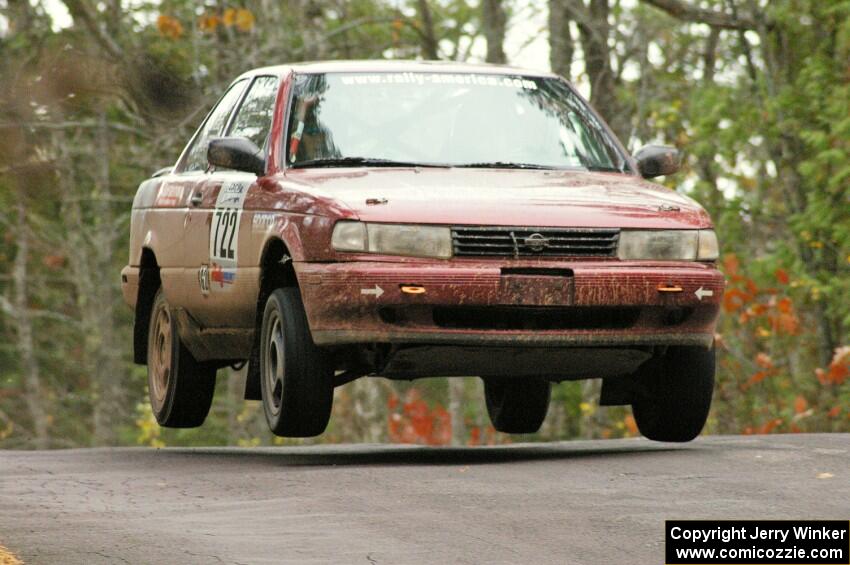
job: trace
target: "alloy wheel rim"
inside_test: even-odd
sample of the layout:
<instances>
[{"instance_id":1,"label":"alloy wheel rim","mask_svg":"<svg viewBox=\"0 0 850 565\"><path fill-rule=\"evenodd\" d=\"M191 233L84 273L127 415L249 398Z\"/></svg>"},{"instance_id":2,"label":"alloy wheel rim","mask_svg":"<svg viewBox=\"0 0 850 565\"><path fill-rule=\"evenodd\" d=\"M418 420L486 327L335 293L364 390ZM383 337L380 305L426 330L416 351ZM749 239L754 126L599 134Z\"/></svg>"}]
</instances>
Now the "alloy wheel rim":
<instances>
[{"instance_id":1,"label":"alloy wheel rim","mask_svg":"<svg viewBox=\"0 0 850 565\"><path fill-rule=\"evenodd\" d=\"M160 305L155 314L155 323L153 331L154 339L152 357L150 386L151 396L155 410L160 411L164 403L169 382L172 374L172 326L170 313L164 305Z\"/></svg>"},{"instance_id":2,"label":"alloy wheel rim","mask_svg":"<svg viewBox=\"0 0 850 565\"><path fill-rule=\"evenodd\" d=\"M278 312L274 312L269 321L270 328L266 350L266 357L264 365L265 371L264 377L268 393L265 397L266 404L271 413L275 415L279 414L281 410L284 388L285 357L283 327Z\"/></svg>"}]
</instances>

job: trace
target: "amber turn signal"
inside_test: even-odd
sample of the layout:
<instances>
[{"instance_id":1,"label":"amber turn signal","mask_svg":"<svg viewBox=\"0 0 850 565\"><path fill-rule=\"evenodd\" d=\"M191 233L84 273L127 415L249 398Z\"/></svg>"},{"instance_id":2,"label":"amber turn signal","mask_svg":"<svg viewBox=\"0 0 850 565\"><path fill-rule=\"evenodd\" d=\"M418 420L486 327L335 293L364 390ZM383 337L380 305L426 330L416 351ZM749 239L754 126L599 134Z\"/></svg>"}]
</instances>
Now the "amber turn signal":
<instances>
[{"instance_id":1,"label":"amber turn signal","mask_svg":"<svg viewBox=\"0 0 850 565\"><path fill-rule=\"evenodd\" d=\"M413 285L402 285L400 290L404 293L409 294L422 294L426 292L425 286Z\"/></svg>"},{"instance_id":2,"label":"amber turn signal","mask_svg":"<svg viewBox=\"0 0 850 565\"><path fill-rule=\"evenodd\" d=\"M674 285L666 285L662 284L657 287L657 291L664 293L679 293L683 291L682 287Z\"/></svg>"}]
</instances>

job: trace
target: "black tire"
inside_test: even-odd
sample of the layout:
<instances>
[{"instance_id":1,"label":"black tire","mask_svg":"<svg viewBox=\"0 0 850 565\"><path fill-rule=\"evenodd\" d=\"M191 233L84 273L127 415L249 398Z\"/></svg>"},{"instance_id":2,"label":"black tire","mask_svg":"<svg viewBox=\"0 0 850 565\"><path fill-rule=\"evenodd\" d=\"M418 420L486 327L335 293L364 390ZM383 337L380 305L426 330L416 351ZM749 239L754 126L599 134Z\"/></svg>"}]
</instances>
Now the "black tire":
<instances>
[{"instance_id":1,"label":"black tire","mask_svg":"<svg viewBox=\"0 0 850 565\"><path fill-rule=\"evenodd\" d=\"M688 442L697 437L703 429L710 410L714 383L715 367L715 350L698 347L670 347L663 356L653 358L642 366L635 375L638 381L632 406L634 418L641 434L651 440L669 442Z\"/></svg>"},{"instance_id":2,"label":"black tire","mask_svg":"<svg viewBox=\"0 0 850 565\"><path fill-rule=\"evenodd\" d=\"M279 288L271 293L265 305L260 336L260 364L261 390L265 415L271 431L278 436L291 437L310 437L320 435L327 426L331 413L333 398L333 367L326 356L313 342L298 288Z\"/></svg>"},{"instance_id":3,"label":"black tire","mask_svg":"<svg viewBox=\"0 0 850 565\"><path fill-rule=\"evenodd\" d=\"M551 383L542 379L532 378L500 379L489 378L484 380L484 385L486 406L491 422L495 429L501 432L515 434L534 433L539 430L547 414L551 392Z\"/></svg>"},{"instance_id":4,"label":"black tire","mask_svg":"<svg viewBox=\"0 0 850 565\"><path fill-rule=\"evenodd\" d=\"M216 368L212 364L197 362L180 340L173 312L160 288L155 297L151 311L148 331L147 366L150 404L157 421L161 426L175 428L190 428L202 426L209 412L214 395Z\"/></svg>"}]
</instances>

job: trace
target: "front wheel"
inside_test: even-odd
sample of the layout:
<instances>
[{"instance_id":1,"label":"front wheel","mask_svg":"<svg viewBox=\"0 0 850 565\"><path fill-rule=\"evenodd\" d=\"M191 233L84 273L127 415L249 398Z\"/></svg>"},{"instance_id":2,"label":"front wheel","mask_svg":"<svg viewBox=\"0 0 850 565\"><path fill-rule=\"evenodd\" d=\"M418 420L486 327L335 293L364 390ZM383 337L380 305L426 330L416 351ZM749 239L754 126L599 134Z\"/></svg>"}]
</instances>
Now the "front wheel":
<instances>
[{"instance_id":1,"label":"front wheel","mask_svg":"<svg viewBox=\"0 0 850 565\"><path fill-rule=\"evenodd\" d=\"M542 379L532 378L525 378L503 379L489 378L484 380L484 387L487 412L495 429L501 432L516 434L537 432L545 419L548 409L551 391L551 383Z\"/></svg>"},{"instance_id":2,"label":"front wheel","mask_svg":"<svg viewBox=\"0 0 850 565\"><path fill-rule=\"evenodd\" d=\"M176 428L190 428L202 425L211 407L215 386L216 368L212 364L197 362L180 340L173 314L161 288L154 298L149 326L147 357L148 380L150 404L155 417L160 426Z\"/></svg>"},{"instance_id":3,"label":"front wheel","mask_svg":"<svg viewBox=\"0 0 850 565\"><path fill-rule=\"evenodd\" d=\"M266 302L261 329L260 356L261 391L265 415L271 431L278 436L291 437L309 437L321 434L327 426L331 412L333 397L333 366L312 339L298 288L280 288L273 291Z\"/></svg>"},{"instance_id":4,"label":"front wheel","mask_svg":"<svg viewBox=\"0 0 850 565\"><path fill-rule=\"evenodd\" d=\"M712 398L715 370L715 350L696 347L682 347L668 347L665 354L647 362L636 372L637 385L632 407L635 421L641 434L651 440L670 442L688 442L697 437L703 429L709 413Z\"/></svg>"}]
</instances>

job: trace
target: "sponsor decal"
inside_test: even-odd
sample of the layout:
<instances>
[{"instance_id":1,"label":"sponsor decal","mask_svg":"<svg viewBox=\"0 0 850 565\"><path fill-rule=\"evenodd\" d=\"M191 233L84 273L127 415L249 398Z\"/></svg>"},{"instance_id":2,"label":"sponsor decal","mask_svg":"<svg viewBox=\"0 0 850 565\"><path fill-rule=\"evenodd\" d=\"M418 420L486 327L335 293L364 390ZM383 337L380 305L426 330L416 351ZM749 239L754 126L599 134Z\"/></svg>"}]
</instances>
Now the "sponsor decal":
<instances>
[{"instance_id":1,"label":"sponsor decal","mask_svg":"<svg viewBox=\"0 0 850 565\"><path fill-rule=\"evenodd\" d=\"M210 288L210 282L211 278L209 265L204 264L199 268L198 275L198 279L202 294L209 294Z\"/></svg>"},{"instance_id":2,"label":"sponsor decal","mask_svg":"<svg viewBox=\"0 0 850 565\"><path fill-rule=\"evenodd\" d=\"M220 201L220 204L224 206L238 206L241 200L240 195L236 194L237 195L231 195L226 197Z\"/></svg>"},{"instance_id":3,"label":"sponsor decal","mask_svg":"<svg viewBox=\"0 0 850 565\"><path fill-rule=\"evenodd\" d=\"M235 282L236 276L236 269L230 268L224 268L214 262L210 271L210 279L213 284L218 283L219 287L223 288L227 285L231 285Z\"/></svg>"},{"instance_id":4,"label":"sponsor decal","mask_svg":"<svg viewBox=\"0 0 850 565\"><path fill-rule=\"evenodd\" d=\"M358 86L407 84L421 86L438 84L461 85L470 85L529 90L537 90L537 83L533 80L519 76L499 75L489 75L469 73L429 73L404 72L400 73L385 73L367 74L363 73L343 75L339 78L344 85Z\"/></svg>"},{"instance_id":5,"label":"sponsor decal","mask_svg":"<svg viewBox=\"0 0 850 565\"><path fill-rule=\"evenodd\" d=\"M272 213L255 213L253 217L252 224L255 227L263 228L268 227L273 225L276 219L276 214Z\"/></svg>"},{"instance_id":6,"label":"sponsor decal","mask_svg":"<svg viewBox=\"0 0 850 565\"><path fill-rule=\"evenodd\" d=\"M183 187L178 184L163 184L159 189L155 203L155 207L175 207L179 206L182 199L183 191Z\"/></svg>"}]
</instances>

